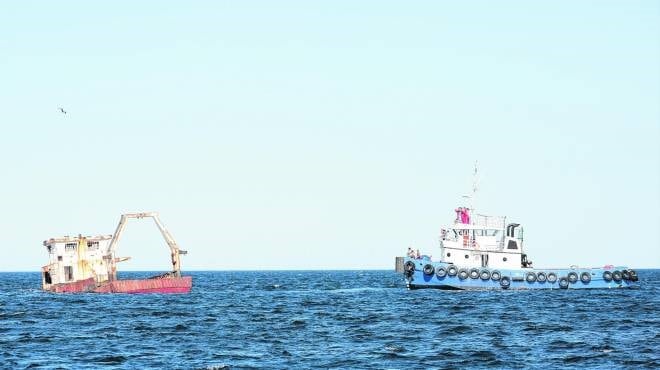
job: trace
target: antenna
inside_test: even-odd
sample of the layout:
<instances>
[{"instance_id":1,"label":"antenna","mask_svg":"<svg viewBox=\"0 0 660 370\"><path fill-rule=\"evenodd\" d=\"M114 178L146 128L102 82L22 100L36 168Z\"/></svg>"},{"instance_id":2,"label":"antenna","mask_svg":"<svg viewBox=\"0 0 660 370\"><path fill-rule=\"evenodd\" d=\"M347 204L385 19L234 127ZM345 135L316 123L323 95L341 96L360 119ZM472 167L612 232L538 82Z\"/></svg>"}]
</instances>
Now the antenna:
<instances>
[{"instance_id":1,"label":"antenna","mask_svg":"<svg viewBox=\"0 0 660 370\"><path fill-rule=\"evenodd\" d=\"M476 196L476 193L478 189L478 161L475 161L474 166L473 176L472 187L472 193L469 195L463 195L462 198L467 199L469 199L469 205L470 213L474 215L475 214L474 209L474 204Z\"/></svg>"},{"instance_id":2,"label":"antenna","mask_svg":"<svg viewBox=\"0 0 660 370\"><path fill-rule=\"evenodd\" d=\"M472 212L474 207L473 203L476 197L476 193L478 189L478 161L477 162L475 159L473 176L472 191L471 201L470 208Z\"/></svg>"},{"instance_id":3,"label":"antenna","mask_svg":"<svg viewBox=\"0 0 660 370\"><path fill-rule=\"evenodd\" d=\"M475 197L479 188L476 184L479 184L479 177L477 172L478 170L478 164L480 164L476 161L474 161L474 172L472 175L472 200Z\"/></svg>"}]
</instances>

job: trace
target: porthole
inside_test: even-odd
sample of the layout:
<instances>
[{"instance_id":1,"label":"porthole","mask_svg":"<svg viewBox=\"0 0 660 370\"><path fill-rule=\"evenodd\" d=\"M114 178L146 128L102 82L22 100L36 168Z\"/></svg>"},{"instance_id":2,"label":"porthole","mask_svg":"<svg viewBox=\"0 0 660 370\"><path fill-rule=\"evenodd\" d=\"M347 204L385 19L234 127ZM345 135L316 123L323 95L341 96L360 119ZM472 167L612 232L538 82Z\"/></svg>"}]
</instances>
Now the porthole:
<instances>
[{"instance_id":1,"label":"porthole","mask_svg":"<svg viewBox=\"0 0 660 370\"><path fill-rule=\"evenodd\" d=\"M447 253L447 257L450 257L451 255L451 253Z\"/></svg>"},{"instance_id":2,"label":"porthole","mask_svg":"<svg viewBox=\"0 0 660 370\"><path fill-rule=\"evenodd\" d=\"M507 258L505 257L503 257L503 261L506 262L507 260Z\"/></svg>"},{"instance_id":3,"label":"porthole","mask_svg":"<svg viewBox=\"0 0 660 370\"><path fill-rule=\"evenodd\" d=\"M466 254L465 257L467 260L469 257L469 255Z\"/></svg>"}]
</instances>

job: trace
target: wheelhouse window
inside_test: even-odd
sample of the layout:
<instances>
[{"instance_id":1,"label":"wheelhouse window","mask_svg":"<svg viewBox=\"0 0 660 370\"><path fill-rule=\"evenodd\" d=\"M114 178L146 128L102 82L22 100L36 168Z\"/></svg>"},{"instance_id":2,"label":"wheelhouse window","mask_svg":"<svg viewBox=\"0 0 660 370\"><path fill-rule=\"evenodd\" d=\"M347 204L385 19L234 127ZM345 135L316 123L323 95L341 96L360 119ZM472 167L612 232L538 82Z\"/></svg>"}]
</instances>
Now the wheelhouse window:
<instances>
[{"instance_id":1,"label":"wheelhouse window","mask_svg":"<svg viewBox=\"0 0 660 370\"><path fill-rule=\"evenodd\" d=\"M73 271L72 266L64 266L64 273L66 281L72 281L73 279Z\"/></svg>"},{"instance_id":2,"label":"wheelhouse window","mask_svg":"<svg viewBox=\"0 0 660 370\"><path fill-rule=\"evenodd\" d=\"M65 246L65 251L75 251L77 247L77 243L66 243Z\"/></svg>"},{"instance_id":3,"label":"wheelhouse window","mask_svg":"<svg viewBox=\"0 0 660 370\"><path fill-rule=\"evenodd\" d=\"M97 241L88 241L87 244L89 250L97 250L99 247L99 242Z\"/></svg>"}]
</instances>

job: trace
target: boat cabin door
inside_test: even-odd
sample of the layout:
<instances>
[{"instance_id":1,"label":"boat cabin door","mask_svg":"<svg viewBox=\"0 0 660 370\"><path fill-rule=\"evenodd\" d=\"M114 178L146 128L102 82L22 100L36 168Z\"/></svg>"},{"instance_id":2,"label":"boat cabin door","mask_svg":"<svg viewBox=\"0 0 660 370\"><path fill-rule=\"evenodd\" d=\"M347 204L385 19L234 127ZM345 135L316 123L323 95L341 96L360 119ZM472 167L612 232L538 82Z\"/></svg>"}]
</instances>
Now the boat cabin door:
<instances>
[{"instance_id":1,"label":"boat cabin door","mask_svg":"<svg viewBox=\"0 0 660 370\"><path fill-rule=\"evenodd\" d=\"M481 267L488 267L488 254L482 254L481 257Z\"/></svg>"}]
</instances>

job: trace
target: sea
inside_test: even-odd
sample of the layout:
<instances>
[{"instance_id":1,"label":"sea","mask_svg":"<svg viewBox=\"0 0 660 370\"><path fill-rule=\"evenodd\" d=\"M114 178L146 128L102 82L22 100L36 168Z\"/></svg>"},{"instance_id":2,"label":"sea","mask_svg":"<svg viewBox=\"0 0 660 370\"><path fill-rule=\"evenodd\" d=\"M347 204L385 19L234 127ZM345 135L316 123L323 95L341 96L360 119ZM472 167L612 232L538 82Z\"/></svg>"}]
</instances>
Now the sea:
<instances>
[{"instance_id":1,"label":"sea","mask_svg":"<svg viewBox=\"0 0 660 370\"><path fill-rule=\"evenodd\" d=\"M0 273L0 368L15 369L41 368L50 369L297 369L457 369L461 368L532 369L660 369L660 270L639 270L641 288L632 290L472 291L406 290L402 276L392 271L365 271L225 271L193 272L193 291L189 294L55 294L40 291L40 273ZM151 277L150 272L124 272L121 278Z\"/></svg>"}]
</instances>

